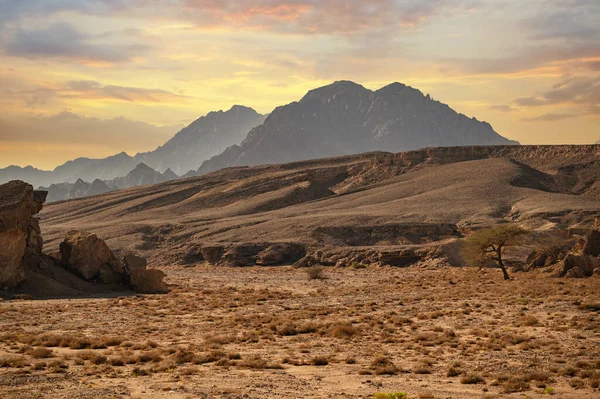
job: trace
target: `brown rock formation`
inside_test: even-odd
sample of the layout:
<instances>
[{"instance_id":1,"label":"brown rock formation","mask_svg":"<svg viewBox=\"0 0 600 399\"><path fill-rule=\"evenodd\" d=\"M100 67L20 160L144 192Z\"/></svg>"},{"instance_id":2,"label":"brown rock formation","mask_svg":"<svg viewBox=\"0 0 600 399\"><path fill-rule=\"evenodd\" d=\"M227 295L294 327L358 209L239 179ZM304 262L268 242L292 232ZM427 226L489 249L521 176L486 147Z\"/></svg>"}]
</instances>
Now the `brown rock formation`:
<instances>
[{"instance_id":1,"label":"brown rock formation","mask_svg":"<svg viewBox=\"0 0 600 399\"><path fill-rule=\"evenodd\" d=\"M168 288L164 281L165 273L156 269L147 269L147 259L130 254L119 260L103 240L91 233L73 230L68 233L65 239L60 245L61 258L62 262L67 268L88 281L98 281L105 284L126 284L139 293L163 293L168 292Z\"/></svg>"},{"instance_id":2,"label":"brown rock formation","mask_svg":"<svg viewBox=\"0 0 600 399\"><path fill-rule=\"evenodd\" d=\"M40 235L39 222L33 216L41 210L47 193L34 191L32 186L21 181L12 181L0 186L0 288L9 288L14 287L23 282L25 278L25 267L27 263L36 261L36 254L40 255L43 243Z\"/></svg>"},{"instance_id":3,"label":"brown rock formation","mask_svg":"<svg viewBox=\"0 0 600 399\"><path fill-rule=\"evenodd\" d=\"M110 268L116 273L123 274L124 270L117 260L113 253L103 240L99 239L95 234L73 230L68 232L66 238L60 245L61 256L63 264L71 270L87 280L92 280L97 276L101 269L103 269L103 276L107 276Z\"/></svg>"},{"instance_id":4,"label":"brown rock formation","mask_svg":"<svg viewBox=\"0 0 600 399\"><path fill-rule=\"evenodd\" d=\"M598 219L584 237L578 239L574 244L556 245L540 250L535 250L528 256L526 270L531 270L536 268L553 267L556 275L562 277L576 278L589 277L595 274L597 269L600 268L600 233Z\"/></svg>"}]
</instances>

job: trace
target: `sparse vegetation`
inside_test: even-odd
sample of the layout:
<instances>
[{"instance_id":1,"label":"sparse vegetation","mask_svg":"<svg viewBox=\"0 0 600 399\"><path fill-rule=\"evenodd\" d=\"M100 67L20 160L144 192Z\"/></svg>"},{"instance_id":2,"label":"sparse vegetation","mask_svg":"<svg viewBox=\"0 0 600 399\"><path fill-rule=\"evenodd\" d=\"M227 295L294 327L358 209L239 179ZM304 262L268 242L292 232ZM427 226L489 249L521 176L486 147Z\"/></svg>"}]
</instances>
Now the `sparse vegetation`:
<instances>
[{"instance_id":1,"label":"sparse vegetation","mask_svg":"<svg viewBox=\"0 0 600 399\"><path fill-rule=\"evenodd\" d=\"M36 302L3 302L0 307L7 330L0 332L0 374L45 376L74 375L92 379L101 387L107 381L118 383L134 376L147 389L185 390L189 385L228 387L228 369L247 384L257 378L267 382L254 388L261 397L286 396L272 381L300 372L312 377L322 372L385 383L381 388L368 383L350 388L349 395L366 397L385 387L403 389L405 380L422 379L428 382L424 392L410 392L411 399L443 398L446 392L478 392L472 398L522 394L543 393L573 399L583 392L590 393L600 385L600 363L594 342L600 328L595 312L582 305L592 303L598 289L594 280L561 280L544 276L533 279L518 278L513 285L497 285L502 275L491 277L464 269L371 269L359 273L343 268L331 269L336 277L316 286L306 281L305 269L260 269L270 279L267 287L252 269L214 270L206 281L194 276L189 281L202 281L198 288L180 279L181 288L163 297L145 296L68 302L68 308L51 302L43 307ZM530 367L503 372L501 364L489 359L509 357L517 365L529 365L532 358L548 359ZM310 385L334 396L317 377ZM75 327L64 331L54 329L66 319ZM61 382L71 393L76 387ZM77 316L85 310L87 319ZM229 278L234 270L236 279Z\"/></svg>"},{"instance_id":2,"label":"sparse vegetation","mask_svg":"<svg viewBox=\"0 0 600 399\"><path fill-rule=\"evenodd\" d=\"M522 237L529 232L519 226L511 224L503 224L477 231L465 241L463 255L468 263L481 268L485 267L492 262L501 269L505 280L510 280L503 257L503 251L508 247L513 246L519 243Z\"/></svg>"}]
</instances>

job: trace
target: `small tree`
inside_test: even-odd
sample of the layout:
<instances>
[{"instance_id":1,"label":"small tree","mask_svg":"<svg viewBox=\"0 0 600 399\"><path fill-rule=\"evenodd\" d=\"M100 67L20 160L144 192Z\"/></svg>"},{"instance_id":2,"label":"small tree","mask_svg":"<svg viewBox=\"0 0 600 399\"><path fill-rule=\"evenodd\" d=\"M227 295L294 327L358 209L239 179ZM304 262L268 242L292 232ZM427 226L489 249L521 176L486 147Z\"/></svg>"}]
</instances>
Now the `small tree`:
<instances>
[{"instance_id":1,"label":"small tree","mask_svg":"<svg viewBox=\"0 0 600 399\"><path fill-rule=\"evenodd\" d=\"M511 224L502 224L487 229L479 230L466 240L463 249L463 255L466 261L482 268L493 262L501 269L505 280L509 280L510 278L503 261L503 250L507 247L519 244L521 239L529 232L517 225Z\"/></svg>"}]
</instances>

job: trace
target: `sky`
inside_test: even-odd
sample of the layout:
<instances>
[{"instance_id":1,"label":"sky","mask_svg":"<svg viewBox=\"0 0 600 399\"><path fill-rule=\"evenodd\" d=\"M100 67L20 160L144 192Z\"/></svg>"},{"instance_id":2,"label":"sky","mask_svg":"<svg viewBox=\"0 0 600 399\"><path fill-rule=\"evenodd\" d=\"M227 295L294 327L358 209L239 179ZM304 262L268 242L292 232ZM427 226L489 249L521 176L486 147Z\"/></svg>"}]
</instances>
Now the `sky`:
<instances>
[{"instance_id":1,"label":"sky","mask_svg":"<svg viewBox=\"0 0 600 399\"><path fill-rule=\"evenodd\" d=\"M299 100L308 90L339 80L351 80L373 90L396 81L415 87L462 113L490 123L499 134L526 144L585 144L600 141L600 1L596 0L321 0L0 0L0 168L11 164L49 169L79 156L103 157L124 151L132 154L157 148L188 123L211 111L229 109L234 103L248 106L267 114L277 106Z\"/></svg>"}]
</instances>

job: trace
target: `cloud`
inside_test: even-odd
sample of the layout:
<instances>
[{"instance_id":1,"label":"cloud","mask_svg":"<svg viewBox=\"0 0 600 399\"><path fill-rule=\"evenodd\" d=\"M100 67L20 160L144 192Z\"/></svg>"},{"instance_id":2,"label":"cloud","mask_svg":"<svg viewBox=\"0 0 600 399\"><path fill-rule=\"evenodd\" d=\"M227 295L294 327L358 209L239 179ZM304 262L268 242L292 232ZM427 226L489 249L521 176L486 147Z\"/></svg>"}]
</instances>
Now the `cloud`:
<instances>
[{"instance_id":1,"label":"cloud","mask_svg":"<svg viewBox=\"0 0 600 399\"><path fill-rule=\"evenodd\" d=\"M107 119L88 117L66 111L54 115L46 116L30 116L7 118L0 119L0 142L10 142L61 143L73 146L82 145L105 145L110 142L118 152L128 148L139 148L143 150L153 149L168 140L182 125L166 126L159 126L122 117Z\"/></svg>"},{"instance_id":2,"label":"cloud","mask_svg":"<svg viewBox=\"0 0 600 399\"><path fill-rule=\"evenodd\" d=\"M508 74L521 72L547 66L553 66L557 69L567 69L574 66L582 65L592 70L595 66L594 61L586 61L586 59L597 58L600 53L600 41L590 43L583 43L525 46L504 57L490 58L444 58L440 60L446 70L456 69L462 72L474 74Z\"/></svg>"},{"instance_id":3,"label":"cloud","mask_svg":"<svg viewBox=\"0 0 600 399\"><path fill-rule=\"evenodd\" d=\"M600 2L593 0L546 0L538 15L524 21L522 25L531 32L530 38L537 40L553 40L584 41L588 42L597 41L600 36L600 24L598 23L600 16Z\"/></svg>"},{"instance_id":4,"label":"cloud","mask_svg":"<svg viewBox=\"0 0 600 399\"><path fill-rule=\"evenodd\" d=\"M176 101L180 101L187 97L182 95L176 94L165 90L111 85L103 85L99 82L88 80L72 81L66 82L65 86L59 91L61 97L91 99L110 99L129 102L145 102L156 103Z\"/></svg>"},{"instance_id":5,"label":"cloud","mask_svg":"<svg viewBox=\"0 0 600 399\"><path fill-rule=\"evenodd\" d=\"M130 61L134 58L148 53L150 46L143 44L126 44L104 43L97 41L98 37L84 33L65 23L56 23L47 28L35 30L20 30L6 40L5 51L6 55L32 59L45 58L70 59L86 62L94 62L117 63Z\"/></svg>"},{"instance_id":6,"label":"cloud","mask_svg":"<svg viewBox=\"0 0 600 399\"><path fill-rule=\"evenodd\" d=\"M491 110L503 112L511 112L515 110L511 107L512 106L507 105L490 105L488 108Z\"/></svg>"},{"instance_id":7,"label":"cloud","mask_svg":"<svg viewBox=\"0 0 600 399\"><path fill-rule=\"evenodd\" d=\"M535 96L519 98L515 101L518 105L528 107L562 104L584 106L589 108L590 110L600 106L600 76L580 76L578 77L569 77L557 83L549 90Z\"/></svg>"},{"instance_id":8,"label":"cloud","mask_svg":"<svg viewBox=\"0 0 600 399\"><path fill-rule=\"evenodd\" d=\"M557 121L575 117L578 116L574 114L552 113L548 113L540 116L528 118L524 118L520 120L527 122L546 122Z\"/></svg>"},{"instance_id":9,"label":"cloud","mask_svg":"<svg viewBox=\"0 0 600 399\"><path fill-rule=\"evenodd\" d=\"M312 0L288 0L284 1L262 0L253 1L235 0L182 0L184 18L189 20L201 28L220 27L229 27L300 34L322 34L347 35L373 29L398 29L415 25L446 8L455 7L463 2L445 0L432 0L425 2L418 2L406 0L374 0L366 2L362 0L332 0L328 1Z\"/></svg>"},{"instance_id":10,"label":"cloud","mask_svg":"<svg viewBox=\"0 0 600 399\"><path fill-rule=\"evenodd\" d=\"M425 1L403 0L331 0L325 1L313 0L155 0L151 2L142 0L53 0L44 2L37 0L0 0L0 7L4 14L0 20L9 21L32 15L47 15L62 11L72 11L100 15L121 15L137 17L158 17L190 22L201 28L239 28L251 30L301 34L349 34L372 29L397 29L417 25L433 15L450 10L472 8L479 1L471 0L433 0Z\"/></svg>"},{"instance_id":11,"label":"cloud","mask_svg":"<svg viewBox=\"0 0 600 399\"><path fill-rule=\"evenodd\" d=\"M69 99L80 100L85 99L118 101L140 103L182 103L189 97L171 92L167 90L102 84L92 80L80 80L42 85L34 85L23 82L4 87L0 86L0 93L6 99L11 99L25 103L28 107L33 107L47 104L58 99ZM7 79L0 76L0 84Z\"/></svg>"}]
</instances>

